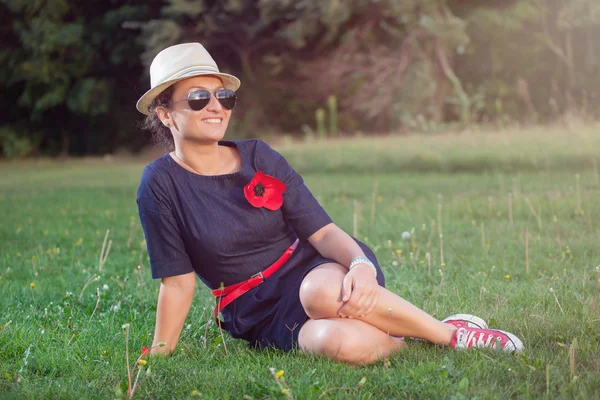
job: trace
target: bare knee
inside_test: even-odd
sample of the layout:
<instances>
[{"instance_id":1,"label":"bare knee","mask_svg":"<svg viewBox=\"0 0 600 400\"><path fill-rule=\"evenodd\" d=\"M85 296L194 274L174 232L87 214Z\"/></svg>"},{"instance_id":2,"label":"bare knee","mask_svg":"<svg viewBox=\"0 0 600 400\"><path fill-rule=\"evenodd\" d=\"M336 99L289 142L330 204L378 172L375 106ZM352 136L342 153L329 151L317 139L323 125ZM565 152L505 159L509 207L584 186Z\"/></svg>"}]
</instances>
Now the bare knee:
<instances>
[{"instance_id":1,"label":"bare knee","mask_svg":"<svg viewBox=\"0 0 600 400\"><path fill-rule=\"evenodd\" d=\"M377 361L379 357L375 357L366 350L364 344L357 343L353 343L352 336L342 330L339 324L328 320L308 320L303 326L299 334L299 343L300 347L304 352L315 355L320 355L339 362L344 362L352 364L365 364Z\"/></svg>"},{"instance_id":2,"label":"bare knee","mask_svg":"<svg viewBox=\"0 0 600 400\"><path fill-rule=\"evenodd\" d=\"M299 333L299 344L301 349L306 352L317 355L323 355L329 358L336 359L340 351L341 343L341 333L339 328L334 324L328 323L328 321L308 320L302 327Z\"/></svg>"},{"instance_id":3,"label":"bare knee","mask_svg":"<svg viewBox=\"0 0 600 400\"><path fill-rule=\"evenodd\" d=\"M342 282L345 275L344 268L340 264L328 263L320 266L311 271L304 279L300 287L300 299L305 311L310 318L315 319L326 318L335 316L341 304L341 294Z\"/></svg>"}]
</instances>

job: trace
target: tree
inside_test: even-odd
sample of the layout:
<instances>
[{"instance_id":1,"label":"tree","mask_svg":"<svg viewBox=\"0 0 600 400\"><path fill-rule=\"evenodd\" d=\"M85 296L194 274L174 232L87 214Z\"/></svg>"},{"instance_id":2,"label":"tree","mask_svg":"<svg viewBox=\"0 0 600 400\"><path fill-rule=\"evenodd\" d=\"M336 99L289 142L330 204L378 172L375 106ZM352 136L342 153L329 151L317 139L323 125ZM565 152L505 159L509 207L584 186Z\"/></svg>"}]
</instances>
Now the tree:
<instances>
[{"instance_id":1,"label":"tree","mask_svg":"<svg viewBox=\"0 0 600 400\"><path fill-rule=\"evenodd\" d=\"M123 146L136 151L148 142L135 128L140 117L133 104L148 87L147 67L154 56L167 45L195 40L204 44L224 71L240 76L242 83L232 129L239 136L259 136L266 130L296 132L315 123L315 112L334 98L341 132L392 131L408 127L429 129L459 120L461 127L477 121L513 119L543 121L571 113L598 118L600 82L600 42L593 39L600 34L600 3L595 0L245 0L0 0L1 62L0 79L5 95L0 98L0 106L5 111L0 118L0 149L8 156L39 152L54 154L103 154Z\"/></svg>"},{"instance_id":2,"label":"tree","mask_svg":"<svg viewBox=\"0 0 600 400\"><path fill-rule=\"evenodd\" d=\"M148 13L147 5L136 5L123 0L114 5L100 0L92 2L57 0L1 0L10 17L11 23L5 29L9 37L2 49L0 57L8 67L0 77L2 83L14 96L14 102L6 105L10 116L19 118L16 124L13 119L2 121L3 126L12 126L13 135L26 136L33 145L39 145L44 151L55 152L65 155L70 152L81 153L96 153L114 150L112 137L118 137L119 133L113 131L121 122L116 118L108 123L105 116L111 113L122 115L120 108L125 107L120 99L128 98L127 107L134 111L132 91L124 93L117 91L120 83L129 82L130 88L137 83L140 68L138 58L141 49L133 37L121 28L121 22L134 16L142 16ZM128 130L134 120L129 116Z\"/></svg>"}]
</instances>

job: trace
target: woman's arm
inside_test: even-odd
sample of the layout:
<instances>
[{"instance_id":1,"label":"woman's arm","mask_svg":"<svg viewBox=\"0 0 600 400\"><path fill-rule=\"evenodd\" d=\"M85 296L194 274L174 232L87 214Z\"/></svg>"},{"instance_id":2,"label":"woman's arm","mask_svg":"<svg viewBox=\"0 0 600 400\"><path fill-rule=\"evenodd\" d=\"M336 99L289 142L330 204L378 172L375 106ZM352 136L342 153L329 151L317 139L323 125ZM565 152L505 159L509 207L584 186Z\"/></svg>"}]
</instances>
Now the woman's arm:
<instances>
[{"instance_id":1,"label":"woman's arm","mask_svg":"<svg viewBox=\"0 0 600 400\"><path fill-rule=\"evenodd\" d=\"M379 295L379 287L373 269L367 264L362 263L357 265L345 275L342 287L342 301L345 303L338 312L341 317L361 317L370 313L376 306ZM352 260L356 257L365 257L365 254L353 238L332 222L311 235L308 240L323 257L329 258L348 268Z\"/></svg>"},{"instance_id":2,"label":"woman's arm","mask_svg":"<svg viewBox=\"0 0 600 400\"><path fill-rule=\"evenodd\" d=\"M194 272L170 277L162 278L158 299L156 318L156 324L153 342L153 346L160 342L166 342L166 346L153 348L150 354L169 354L174 350L182 330L187 315L191 306L196 286L196 277Z\"/></svg>"},{"instance_id":3,"label":"woman's arm","mask_svg":"<svg viewBox=\"0 0 600 400\"><path fill-rule=\"evenodd\" d=\"M304 183L303 179L289 164L283 156L262 141L257 141L259 168L281 180L286 186L283 196L282 214L295 231L300 240L308 240L322 256L329 258L348 268L353 258L366 256L359 245L347 234L333 223L331 219ZM370 313L375 306L379 293L379 287L374 272L368 264L359 264L346 274L343 282L342 299L345 303L338 312L341 316L358 317Z\"/></svg>"},{"instance_id":4,"label":"woman's arm","mask_svg":"<svg viewBox=\"0 0 600 400\"><path fill-rule=\"evenodd\" d=\"M331 223L318 230L307 239L323 257L332 259L347 268L355 257L365 257L364 253L358 244L343 230L333 223Z\"/></svg>"}]
</instances>

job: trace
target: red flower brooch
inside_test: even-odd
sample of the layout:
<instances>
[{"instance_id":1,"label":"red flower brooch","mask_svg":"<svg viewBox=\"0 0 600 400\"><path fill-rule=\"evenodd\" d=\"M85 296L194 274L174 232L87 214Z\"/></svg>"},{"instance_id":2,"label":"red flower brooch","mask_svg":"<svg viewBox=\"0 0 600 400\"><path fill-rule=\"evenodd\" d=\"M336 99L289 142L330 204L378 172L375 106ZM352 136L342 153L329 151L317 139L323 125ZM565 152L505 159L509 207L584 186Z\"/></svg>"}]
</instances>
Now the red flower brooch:
<instances>
[{"instance_id":1,"label":"red flower brooch","mask_svg":"<svg viewBox=\"0 0 600 400\"><path fill-rule=\"evenodd\" d=\"M276 210L280 208L283 203L283 199L282 195L286 188L286 185L275 177L265 174L261 171L257 171L250 183L244 187L244 194L249 203L253 206L257 208L263 207L270 210Z\"/></svg>"}]
</instances>

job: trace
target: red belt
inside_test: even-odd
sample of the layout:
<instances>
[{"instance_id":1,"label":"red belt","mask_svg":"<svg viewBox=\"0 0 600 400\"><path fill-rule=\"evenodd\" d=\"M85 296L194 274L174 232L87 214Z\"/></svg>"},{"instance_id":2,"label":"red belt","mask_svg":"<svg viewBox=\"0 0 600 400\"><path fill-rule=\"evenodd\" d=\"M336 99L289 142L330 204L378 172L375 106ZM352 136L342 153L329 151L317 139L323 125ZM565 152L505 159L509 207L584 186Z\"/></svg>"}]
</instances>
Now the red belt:
<instances>
[{"instance_id":1,"label":"red belt","mask_svg":"<svg viewBox=\"0 0 600 400\"><path fill-rule=\"evenodd\" d=\"M274 273L288 260L298 245L299 239L295 239L297 240L285 251L281 257L270 266L264 270L254 275L247 280L239 283L217 289L212 290L212 294L218 299L217 304L214 310L214 315L216 318L221 310L233 301L251 289L257 286Z\"/></svg>"}]
</instances>

